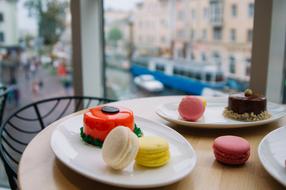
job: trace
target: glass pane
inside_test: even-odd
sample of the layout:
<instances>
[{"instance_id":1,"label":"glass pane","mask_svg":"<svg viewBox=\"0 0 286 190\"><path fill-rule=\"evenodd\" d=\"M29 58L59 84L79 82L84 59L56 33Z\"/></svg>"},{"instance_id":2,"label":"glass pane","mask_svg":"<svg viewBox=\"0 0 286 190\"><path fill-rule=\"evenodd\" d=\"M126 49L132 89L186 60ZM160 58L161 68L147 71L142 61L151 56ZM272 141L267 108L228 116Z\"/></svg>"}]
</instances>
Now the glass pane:
<instances>
[{"instance_id":1,"label":"glass pane","mask_svg":"<svg viewBox=\"0 0 286 190\"><path fill-rule=\"evenodd\" d=\"M71 50L71 17L69 9L69 1L64 0L60 1L22 0L15 1L3 0L0 3L0 85L13 86L14 90L9 93L8 98L6 115L8 115L18 108L25 105L38 100L51 97L69 95L73 94L72 83Z\"/></svg>"},{"instance_id":2,"label":"glass pane","mask_svg":"<svg viewBox=\"0 0 286 190\"><path fill-rule=\"evenodd\" d=\"M19 108L38 100L58 96L64 96L73 94L72 86L71 47L71 17L69 9L69 2L65 0L58 1L54 0L45 1L39 0L0 0L0 85L10 86L12 90L8 94L7 101L4 113L4 118L6 118ZM0 162L0 187L8 187L8 180L5 175L3 166Z\"/></svg>"},{"instance_id":3,"label":"glass pane","mask_svg":"<svg viewBox=\"0 0 286 190\"><path fill-rule=\"evenodd\" d=\"M188 94L203 95L205 89L210 89L214 91L221 91L226 93L236 91L242 91L248 87L250 76L252 39L254 8L254 0L233 1L209 0L192 1L188 0L120 0L116 1L104 0L105 36L105 49L108 97L119 99L146 96L177 94ZM145 74L154 76L154 80L161 83L165 86L161 92L147 88L149 84L134 84L135 77Z\"/></svg>"}]
</instances>

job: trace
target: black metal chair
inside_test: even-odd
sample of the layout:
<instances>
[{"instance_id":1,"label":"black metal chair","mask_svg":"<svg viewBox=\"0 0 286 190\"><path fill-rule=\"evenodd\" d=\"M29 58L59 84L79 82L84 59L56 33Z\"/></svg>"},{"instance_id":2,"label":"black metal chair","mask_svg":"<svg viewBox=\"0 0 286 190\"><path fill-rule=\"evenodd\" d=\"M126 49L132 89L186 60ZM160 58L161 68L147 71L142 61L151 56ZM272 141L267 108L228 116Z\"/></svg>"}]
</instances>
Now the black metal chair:
<instances>
[{"instance_id":1,"label":"black metal chair","mask_svg":"<svg viewBox=\"0 0 286 190\"><path fill-rule=\"evenodd\" d=\"M5 107L7 98L8 90L5 86L0 86L0 127L1 125L3 120L4 112Z\"/></svg>"},{"instance_id":2,"label":"black metal chair","mask_svg":"<svg viewBox=\"0 0 286 190\"><path fill-rule=\"evenodd\" d=\"M36 102L28 105L20 109L7 118L4 122L1 127L0 134L0 140L1 144L0 149L0 154L3 161L4 165L9 181L11 189L17 189L17 168L22 154L24 150L30 141L42 130L51 123L69 114L85 108L115 101L109 99L93 97L71 96L66 97L60 97L47 99Z\"/></svg>"}]
</instances>

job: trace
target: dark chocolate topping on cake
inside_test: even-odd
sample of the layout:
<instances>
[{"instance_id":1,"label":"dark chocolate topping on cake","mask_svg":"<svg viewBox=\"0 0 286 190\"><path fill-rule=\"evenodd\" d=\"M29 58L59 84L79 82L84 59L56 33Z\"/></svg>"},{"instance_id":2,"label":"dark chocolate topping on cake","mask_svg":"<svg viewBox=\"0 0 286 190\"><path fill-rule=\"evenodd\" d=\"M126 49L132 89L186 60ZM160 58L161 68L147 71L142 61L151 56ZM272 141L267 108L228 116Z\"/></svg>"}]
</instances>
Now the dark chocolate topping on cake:
<instances>
[{"instance_id":1,"label":"dark chocolate topping on cake","mask_svg":"<svg viewBox=\"0 0 286 190\"><path fill-rule=\"evenodd\" d=\"M253 94L247 94L247 97L245 93L240 93L238 94L234 94L229 96L228 103L228 109L232 110L234 112L239 114L248 113L260 114L261 112L266 111L267 102L265 97L261 95L252 93Z\"/></svg>"},{"instance_id":2,"label":"dark chocolate topping on cake","mask_svg":"<svg viewBox=\"0 0 286 190\"><path fill-rule=\"evenodd\" d=\"M103 106L101 109L102 112L110 114L114 114L119 113L120 110L118 108L110 106Z\"/></svg>"}]
</instances>

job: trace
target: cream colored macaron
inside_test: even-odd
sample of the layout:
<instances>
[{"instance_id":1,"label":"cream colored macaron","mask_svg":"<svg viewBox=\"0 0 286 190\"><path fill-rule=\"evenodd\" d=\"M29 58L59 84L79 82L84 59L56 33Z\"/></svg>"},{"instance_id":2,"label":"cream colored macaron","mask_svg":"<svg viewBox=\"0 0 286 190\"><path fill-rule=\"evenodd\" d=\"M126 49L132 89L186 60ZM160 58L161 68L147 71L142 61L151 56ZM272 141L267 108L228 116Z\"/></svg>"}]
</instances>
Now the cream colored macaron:
<instances>
[{"instance_id":1,"label":"cream colored macaron","mask_svg":"<svg viewBox=\"0 0 286 190\"><path fill-rule=\"evenodd\" d=\"M139 149L139 142L138 137L128 128L123 126L119 126L115 128L107 135L107 136L103 144L102 151L102 155L103 159L107 165L114 169L119 170L123 169L129 165L135 158Z\"/></svg>"}]
</instances>

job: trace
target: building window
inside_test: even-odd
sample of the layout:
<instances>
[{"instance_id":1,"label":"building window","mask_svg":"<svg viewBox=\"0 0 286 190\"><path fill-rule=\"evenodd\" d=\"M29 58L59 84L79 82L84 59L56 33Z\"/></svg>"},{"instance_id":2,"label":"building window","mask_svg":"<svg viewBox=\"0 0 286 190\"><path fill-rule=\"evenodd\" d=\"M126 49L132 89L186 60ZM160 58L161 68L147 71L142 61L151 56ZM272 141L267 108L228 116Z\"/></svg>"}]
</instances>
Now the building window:
<instances>
[{"instance_id":1,"label":"building window","mask_svg":"<svg viewBox=\"0 0 286 190\"><path fill-rule=\"evenodd\" d=\"M191 52L190 57L191 60L195 60L195 56L193 52Z\"/></svg>"},{"instance_id":2,"label":"building window","mask_svg":"<svg viewBox=\"0 0 286 190\"><path fill-rule=\"evenodd\" d=\"M179 29L177 33L179 38L183 38L185 33L183 29L180 30Z\"/></svg>"},{"instance_id":3,"label":"building window","mask_svg":"<svg viewBox=\"0 0 286 190\"><path fill-rule=\"evenodd\" d=\"M195 19L196 19L196 11L194 10L192 10L192 18Z\"/></svg>"},{"instance_id":4,"label":"building window","mask_svg":"<svg viewBox=\"0 0 286 190\"><path fill-rule=\"evenodd\" d=\"M155 67L156 67L156 71L159 71L164 72L165 70L165 69L164 65L157 64Z\"/></svg>"},{"instance_id":5,"label":"building window","mask_svg":"<svg viewBox=\"0 0 286 190\"><path fill-rule=\"evenodd\" d=\"M254 15L254 3L249 3L248 6L248 15L249 17L253 17Z\"/></svg>"},{"instance_id":6,"label":"building window","mask_svg":"<svg viewBox=\"0 0 286 190\"><path fill-rule=\"evenodd\" d=\"M202 39L205 40L207 39L207 30L205 29L203 29L202 34Z\"/></svg>"},{"instance_id":7,"label":"building window","mask_svg":"<svg viewBox=\"0 0 286 190\"><path fill-rule=\"evenodd\" d=\"M208 20L206 19L208 19L208 8L206 6L203 11L204 19Z\"/></svg>"},{"instance_id":8,"label":"building window","mask_svg":"<svg viewBox=\"0 0 286 190\"><path fill-rule=\"evenodd\" d=\"M236 30L235 29L231 29L230 32L230 41L234 42L235 40L236 42Z\"/></svg>"},{"instance_id":9,"label":"building window","mask_svg":"<svg viewBox=\"0 0 286 190\"><path fill-rule=\"evenodd\" d=\"M220 28L213 28L213 39L216 40L221 40L222 36L222 29Z\"/></svg>"},{"instance_id":10,"label":"building window","mask_svg":"<svg viewBox=\"0 0 286 190\"><path fill-rule=\"evenodd\" d=\"M232 17L236 17L237 15L237 5L236 4L232 4L231 9L231 13Z\"/></svg>"},{"instance_id":11,"label":"building window","mask_svg":"<svg viewBox=\"0 0 286 190\"><path fill-rule=\"evenodd\" d=\"M229 72L233 74L235 74L236 70L235 65L235 58L232 56L230 56L229 59Z\"/></svg>"},{"instance_id":12,"label":"building window","mask_svg":"<svg viewBox=\"0 0 286 190\"><path fill-rule=\"evenodd\" d=\"M207 60L206 55L203 51L201 54L201 59L203 62Z\"/></svg>"},{"instance_id":13,"label":"building window","mask_svg":"<svg viewBox=\"0 0 286 190\"><path fill-rule=\"evenodd\" d=\"M166 39L163 35L160 40L161 40L161 43L165 43L166 41Z\"/></svg>"},{"instance_id":14,"label":"building window","mask_svg":"<svg viewBox=\"0 0 286 190\"><path fill-rule=\"evenodd\" d=\"M223 4L222 6L222 1L211 1L210 4L210 22L214 24L215 25L220 25L222 24L223 12L223 8L222 10Z\"/></svg>"},{"instance_id":15,"label":"building window","mask_svg":"<svg viewBox=\"0 0 286 190\"><path fill-rule=\"evenodd\" d=\"M183 13L185 12L181 10L181 11L178 12L178 18L179 20L183 20L185 16L184 16L185 14Z\"/></svg>"},{"instance_id":16,"label":"building window","mask_svg":"<svg viewBox=\"0 0 286 190\"><path fill-rule=\"evenodd\" d=\"M246 61L245 74L246 76L250 76L251 62L250 58L246 59L245 63Z\"/></svg>"},{"instance_id":17,"label":"building window","mask_svg":"<svg viewBox=\"0 0 286 190\"><path fill-rule=\"evenodd\" d=\"M0 13L0 22L3 22L4 21L4 17L3 13Z\"/></svg>"},{"instance_id":18,"label":"building window","mask_svg":"<svg viewBox=\"0 0 286 190\"><path fill-rule=\"evenodd\" d=\"M218 52L214 52L213 54L213 58L214 64L219 65L221 65L221 57L219 53Z\"/></svg>"},{"instance_id":19,"label":"building window","mask_svg":"<svg viewBox=\"0 0 286 190\"><path fill-rule=\"evenodd\" d=\"M249 29L247 32L247 42L250 42L251 44L253 36L253 32L252 29Z\"/></svg>"},{"instance_id":20,"label":"building window","mask_svg":"<svg viewBox=\"0 0 286 190\"><path fill-rule=\"evenodd\" d=\"M4 42L5 38L4 40L5 37L3 32L0 32L0 42Z\"/></svg>"},{"instance_id":21,"label":"building window","mask_svg":"<svg viewBox=\"0 0 286 190\"><path fill-rule=\"evenodd\" d=\"M195 34L195 30L193 28L191 31L191 40L194 40L196 35Z\"/></svg>"}]
</instances>

